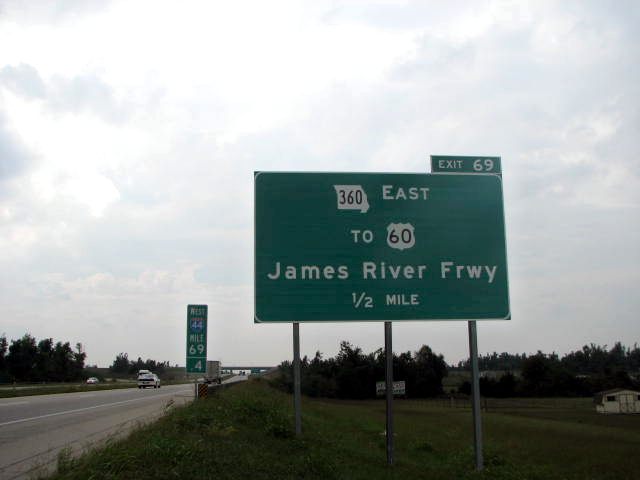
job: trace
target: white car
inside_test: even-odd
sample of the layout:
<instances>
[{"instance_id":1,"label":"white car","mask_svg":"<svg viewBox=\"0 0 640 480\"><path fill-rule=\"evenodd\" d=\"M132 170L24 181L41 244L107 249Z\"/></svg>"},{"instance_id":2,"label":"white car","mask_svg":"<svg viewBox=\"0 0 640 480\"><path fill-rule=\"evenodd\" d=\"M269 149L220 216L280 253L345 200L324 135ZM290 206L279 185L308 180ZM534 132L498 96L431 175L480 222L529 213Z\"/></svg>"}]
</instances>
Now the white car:
<instances>
[{"instance_id":1,"label":"white car","mask_svg":"<svg viewBox=\"0 0 640 480\"><path fill-rule=\"evenodd\" d=\"M86 381L87 384L95 384L99 383L99 382L98 378L94 377L89 377Z\"/></svg>"},{"instance_id":2,"label":"white car","mask_svg":"<svg viewBox=\"0 0 640 480\"><path fill-rule=\"evenodd\" d=\"M160 381L159 377L155 374L148 371L140 371L137 379L138 387L139 389L149 387L160 388Z\"/></svg>"}]
</instances>

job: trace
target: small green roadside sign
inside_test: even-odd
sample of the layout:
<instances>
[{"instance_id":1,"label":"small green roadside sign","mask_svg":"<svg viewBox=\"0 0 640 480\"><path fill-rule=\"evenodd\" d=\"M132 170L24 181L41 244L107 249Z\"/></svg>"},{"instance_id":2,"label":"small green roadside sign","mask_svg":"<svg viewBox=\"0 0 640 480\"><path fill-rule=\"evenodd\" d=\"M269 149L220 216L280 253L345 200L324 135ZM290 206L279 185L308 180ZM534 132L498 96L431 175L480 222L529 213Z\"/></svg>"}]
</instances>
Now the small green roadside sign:
<instances>
[{"instance_id":1,"label":"small green roadside sign","mask_svg":"<svg viewBox=\"0 0 640 480\"><path fill-rule=\"evenodd\" d=\"M186 373L205 373L206 369L207 347L207 319L208 309L207 305L188 305L187 310L187 331L186 354Z\"/></svg>"},{"instance_id":2,"label":"small green roadside sign","mask_svg":"<svg viewBox=\"0 0 640 480\"><path fill-rule=\"evenodd\" d=\"M468 173L501 174L501 158L494 156L457 156L431 155L431 169L432 173Z\"/></svg>"},{"instance_id":3,"label":"small green roadside sign","mask_svg":"<svg viewBox=\"0 0 640 480\"><path fill-rule=\"evenodd\" d=\"M366 173L310 173L256 172L255 177L255 322L448 320L510 319L502 186L500 175L453 175Z\"/></svg>"}]
</instances>

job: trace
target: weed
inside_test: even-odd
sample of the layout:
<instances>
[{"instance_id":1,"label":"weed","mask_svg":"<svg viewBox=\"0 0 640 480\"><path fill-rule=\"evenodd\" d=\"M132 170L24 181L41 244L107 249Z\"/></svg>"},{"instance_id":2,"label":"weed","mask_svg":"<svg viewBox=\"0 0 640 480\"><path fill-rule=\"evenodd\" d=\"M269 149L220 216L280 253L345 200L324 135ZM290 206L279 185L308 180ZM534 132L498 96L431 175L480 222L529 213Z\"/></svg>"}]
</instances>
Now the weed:
<instances>
[{"instance_id":1,"label":"weed","mask_svg":"<svg viewBox=\"0 0 640 480\"><path fill-rule=\"evenodd\" d=\"M58 452L57 457L57 471L63 474L72 470L74 462L72 455L72 449L69 447L64 447Z\"/></svg>"},{"instance_id":2,"label":"weed","mask_svg":"<svg viewBox=\"0 0 640 480\"><path fill-rule=\"evenodd\" d=\"M431 443L427 441L422 440L418 440L413 442L410 444L410 449L417 452L426 453L431 453L435 452L435 449Z\"/></svg>"}]
</instances>

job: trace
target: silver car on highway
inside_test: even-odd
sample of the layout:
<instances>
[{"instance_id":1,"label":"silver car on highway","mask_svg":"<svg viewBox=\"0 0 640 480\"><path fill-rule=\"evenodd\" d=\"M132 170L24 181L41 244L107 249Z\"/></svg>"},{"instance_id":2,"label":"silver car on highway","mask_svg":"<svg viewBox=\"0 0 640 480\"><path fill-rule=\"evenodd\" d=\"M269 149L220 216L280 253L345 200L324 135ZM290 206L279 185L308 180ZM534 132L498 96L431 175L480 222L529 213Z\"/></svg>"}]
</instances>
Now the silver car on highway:
<instances>
[{"instance_id":1,"label":"silver car on highway","mask_svg":"<svg viewBox=\"0 0 640 480\"><path fill-rule=\"evenodd\" d=\"M160 381L159 377L155 374L149 371L141 370L138 375L137 382L138 388L142 389L147 387L160 388Z\"/></svg>"}]
</instances>

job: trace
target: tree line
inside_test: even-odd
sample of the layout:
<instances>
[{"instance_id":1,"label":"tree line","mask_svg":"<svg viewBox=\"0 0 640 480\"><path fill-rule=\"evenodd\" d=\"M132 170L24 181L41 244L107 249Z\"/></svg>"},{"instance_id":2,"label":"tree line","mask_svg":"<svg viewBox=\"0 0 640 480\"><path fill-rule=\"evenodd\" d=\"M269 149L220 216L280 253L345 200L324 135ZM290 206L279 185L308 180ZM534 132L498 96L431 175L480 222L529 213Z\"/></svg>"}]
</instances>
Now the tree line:
<instances>
[{"instance_id":1,"label":"tree line","mask_svg":"<svg viewBox=\"0 0 640 480\"><path fill-rule=\"evenodd\" d=\"M607 345L602 346L594 344L586 345L579 350L571 352L561 357L554 353L548 354L542 354L539 350L534 356L544 355L554 363L578 375L610 375L620 371L633 372L640 372L640 348L636 343L632 348L624 346L621 342L616 342L612 348L608 349ZM479 369L483 371L521 371L529 356L524 353L520 354L500 353L494 352L490 354L479 355L478 359ZM453 369L461 369L466 370L470 368L469 359L459 362Z\"/></svg>"},{"instance_id":2,"label":"tree line","mask_svg":"<svg viewBox=\"0 0 640 480\"><path fill-rule=\"evenodd\" d=\"M523 354L493 353L479 356L480 382L481 395L491 397L587 396L613 388L626 388L640 390L640 348L636 345L630 349L617 341L612 348L592 344L584 346L561 357L555 353L547 354L540 351L532 355ZM385 378L385 355L382 348L366 355L361 349L343 340L337 357L325 359L319 351L311 360L305 356L301 361L301 390L305 395L333 398L365 399L376 397L375 384ZM428 346L424 345L416 352L405 352L393 357L393 380L405 380L406 397L420 398L443 395L443 379L448 376L449 371L470 371L469 360L460 362L455 366L447 366L442 355L434 353ZM290 361L280 363L279 375L273 382L276 386L289 392L293 391L293 367ZM469 381L464 381L452 392L470 395L471 389Z\"/></svg>"},{"instance_id":3,"label":"tree line","mask_svg":"<svg viewBox=\"0 0 640 480\"><path fill-rule=\"evenodd\" d=\"M519 354L514 355L504 352L498 355L496 352L479 357L479 369L486 374L480 378L480 391L482 395L494 397L541 396L590 396L598 392L615 388L640 389L640 349L636 344L631 349L617 341L611 349L594 344L586 345L561 357L555 353L547 354L540 351L533 355ZM462 393L469 393L471 389L469 382L464 382L458 390ZM469 360L459 363L456 369L469 369Z\"/></svg>"},{"instance_id":4,"label":"tree line","mask_svg":"<svg viewBox=\"0 0 640 480\"><path fill-rule=\"evenodd\" d=\"M144 369L149 370L159 375L164 373L166 368L171 364L167 361L161 362L154 360L148 359L144 361L139 356L136 361L129 360L127 353L119 353L109 368L110 373L125 375L130 375L135 374L140 370Z\"/></svg>"},{"instance_id":5,"label":"tree line","mask_svg":"<svg viewBox=\"0 0 640 480\"><path fill-rule=\"evenodd\" d=\"M52 338L47 338L37 341L34 337L27 333L22 338L8 342L5 335L0 336L0 383L15 382L36 382L53 381L60 382L77 381L82 379L86 355L81 344L76 342L75 351L68 342L54 342Z\"/></svg>"},{"instance_id":6,"label":"tree line","mask_svg":"<svg viewBox=\"0 0 640 480\"><path fill-rule=\"evenodd\" d=\"M360 348L344 341L340 343L340 350L335 358L324 359L318 350L311 361L306 355L301 361L301 392L307 396L352 399L376 398L376 383L385 379L386 356L382 348L365 355ZM424 345L416 352L408 352L393 355L394 379L405 381L407 396L415 398L435 396L443 393L442 380L447 374L447 366L442 355L435 354L428 346ZM279 364L279 374L273 381L274 385L286 391L293 392L293 366L289 360Z\"/></svg>"}]
</instances>

